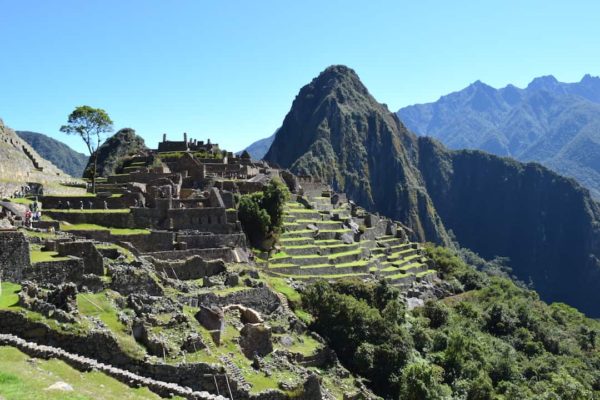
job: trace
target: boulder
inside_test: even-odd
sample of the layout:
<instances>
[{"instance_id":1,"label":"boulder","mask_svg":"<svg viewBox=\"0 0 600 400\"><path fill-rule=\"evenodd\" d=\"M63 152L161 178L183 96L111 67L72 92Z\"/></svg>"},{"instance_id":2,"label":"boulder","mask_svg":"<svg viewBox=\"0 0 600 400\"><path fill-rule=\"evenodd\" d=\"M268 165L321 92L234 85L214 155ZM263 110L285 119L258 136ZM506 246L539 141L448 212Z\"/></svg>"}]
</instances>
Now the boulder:
<instances>
[{"instance_id":1,"label":"boulder","mask_svg":"<svg viewBox=\"0 0 600 400\"><path fill-rule=\"evenodd\" d=\"M340 240L345 244L350 244L354 243L354 239L353 236L348 233L345 233L340 236Z\"/></svg>"},{"instance_id":2,"label":"boulder","mask_svg":"<svg viewBox=\"0 0 600 400\"><path fill-rule=\"evenodd\" d=\"M261 357L265 356L273 351L273 347L271 337L272 335L271 328L263 324L245 324L241 331L240 345L245 356L252 360L255 354Z\"/></svg>"}]
</instances>

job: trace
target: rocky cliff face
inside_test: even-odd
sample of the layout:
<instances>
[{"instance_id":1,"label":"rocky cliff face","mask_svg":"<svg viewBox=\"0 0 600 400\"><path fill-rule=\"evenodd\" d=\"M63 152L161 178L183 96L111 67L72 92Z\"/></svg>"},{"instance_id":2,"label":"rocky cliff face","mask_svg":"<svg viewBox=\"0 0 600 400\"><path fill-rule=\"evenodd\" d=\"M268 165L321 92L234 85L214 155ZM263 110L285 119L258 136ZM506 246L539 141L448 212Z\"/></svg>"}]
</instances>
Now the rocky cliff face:
<instances>
[{"instance_id":1,"label":"rocky cliff face","mask_svg":"<svg viewBox=\"0 0 600 400\"><path fill-rule=\"evenodd\" d=\"M114 135L107 139L100 147L98 151L97 176L101 176L105 177L117 173L117 169L121 166L120 161L124 158L140 153L143 154L148 150L143 139L134 132L136 131L128 127L120 130ZM89 176L88 170L92 167L91 158L85 170L84 176Z\"/></svg>"},{"instance_id":2,"label":"rocky cliff face","mask_svg":"<svg viewBox=\"0 0 600 400\"><path fill-rule=\"evenodd\" d=\"M373 98L353 70L343 66L334 66L327 69L309 84L301 89L275 138L269 151L264 158L298 174L313 175L333 184L336 189L345 192L349 197L369 210L378 211L407 223L414 231L415 238L422 240L426 239L444 243L448 242L448 236L428 194L419 171L411 160L417 152L417 137L406 130L395 115Z\"/></svg>"},{"instance_id":3,"label":"rocky cliff face","mask_svg":"<svg viewBox=\"0 0 600 400\"><path fill-rule=\"evenodd\" d=\"M0 197L8 196L28 182L47 184L71 180L70 176L42 157L25 141L20 138L13 130L5 126L2 120L0 120Z\"/></svg>"},{"instance_id":4,"label":"rocky cliff face","mask_svg":"<svg viewBox=\"0 0 600 400\"><path fill-rule=\"evenodd\" d=\"M376 102L351 69L339 65L327 69L301 90L265 158L297 173L318 176L344 191L359 204L400 220L412 228L417 239L444 243L448 241L447 229L452 230L460 244L488 257L497 255L509 257L515 274L524 281L532 281L545 300L566 302L591 315L599 315L600 287L600 210L587 191L570 179L562 177L537 164L526 164L476 151L451 151L431 138L420 138L408 131L386 107Z\"/></svg>"}]
</instances>

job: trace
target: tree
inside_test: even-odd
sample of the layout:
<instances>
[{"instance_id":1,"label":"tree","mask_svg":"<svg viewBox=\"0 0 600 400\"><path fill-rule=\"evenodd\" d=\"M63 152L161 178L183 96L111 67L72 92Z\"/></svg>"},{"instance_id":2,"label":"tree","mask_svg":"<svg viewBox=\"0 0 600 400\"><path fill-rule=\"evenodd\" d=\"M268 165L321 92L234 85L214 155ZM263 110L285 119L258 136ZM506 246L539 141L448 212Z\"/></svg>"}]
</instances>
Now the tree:
<instances>
[{"instance_id":1,"label":"tree","mask_svg":"<svg viewBox=\"0 0 600 400\"><path fill-rule=\"evenodd\" d=\"M264 195L260 192L252 194L249 194L241 196L238 208L240 221L249 239L254 246L261 247L262 243L270 229L271 219L269 215L265 209L261 207L263 196Z\"/></svg>"},{"instance_id":2,"label":"tree","mask_svg":"<svg viewBox=\"0 0 600 400\"><path fill-rule=\"evenodd\" d=\"M281 182L278 178L273 178L264 190L264 195L262 201L262 206L270 216L271 222L270 230L274 231L281 227L283 220L284 205L287 200L288 202L290 195L287 186Z\"/></svg>"},{"instance_id":3,"label":"tree","mask_svg":"<svg viewBox=\"0 0 600 400\"><path fill-rule=\"evenodd\" d=\"M76 135L80 136L86 145L92 159L92 192L96 193L97 153L98 149L102 141L104 134L113 131L113 123L105 110L94 108L85 105L77 107L69 116L67 125L63 125L59 131L72 135Z\"/></svg>"}]
</instances>

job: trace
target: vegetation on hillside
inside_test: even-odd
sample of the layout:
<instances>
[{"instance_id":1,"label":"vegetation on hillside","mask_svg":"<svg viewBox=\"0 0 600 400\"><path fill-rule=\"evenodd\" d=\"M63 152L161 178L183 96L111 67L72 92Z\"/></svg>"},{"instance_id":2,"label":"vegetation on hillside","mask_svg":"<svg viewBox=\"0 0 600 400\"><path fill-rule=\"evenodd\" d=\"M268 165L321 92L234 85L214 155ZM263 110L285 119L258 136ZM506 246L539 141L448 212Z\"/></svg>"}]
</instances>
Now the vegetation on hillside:
<instances>
[{"instance_id":1,"label":"vegetation on hillside","mask_svg":"<svg viewBox=\"0 0 600 400\"><path fill-rule=\"evenodd\" d=\"M368 381L368 385L380 396L397 399L436 399L459 398L472 400L499 399L552 399L573 400L598 398L600 394L600 353L597 341L600 323L586 318L573 308L559 303L548 305L541 301L535 292L517 286L509 279L476 271L449 249L429 247L428 252L443 276L461 293L439 301L428 301L424 307L408 311L397 299L399 294L384 283L366 283L358 281L315 282L303 294L304 307L314 316L313 328L327 339L345 365Z\"/></svg>"},{"instance_id":2,"label":"vegetation on hillside","mask_svg":"<svg viewBox=\"0 0 600 400\"><path fill-rule=\"evenodd\" d=\"M279 179L273 178L263 191L244 195L240 197L238 208L240 221L249 239L254 246L261 248L269 247L264 241L278 232L282 226L283 220L284 204L288 200L290 195L286 185L282 183Z\"/></svg>"},{"instance_id":3,"label":"vegetation on hillside","mask_svg":"<svg viewBox=\"0 0 600 400\"><path fill-rule=\"evenodd\" d=\"M134 132L136 131L128 127L120 130L114 135L109 138L102 144L98 150L98 163L97 172L99 177L105 177L116 174L124 159L133 155L146 152L147 148L143 139ZM93 164L88 163L84 177L91 177L90 172Z\"/></svg>"},{"instance_id":4,"label":"vegetation on hillside","mask_svg":"<svg viewBox=\"0 0 600 400\"><path fill-rule=\"evenodd\" d=\"M88 161L89 157L84 154L77 152L62 142L40 133L25 131L17 131L16 133L24 140L41 156L52 163L65 172L74 177L78 178L82 177L84 169Z\"/></svg>"}]
</instances>

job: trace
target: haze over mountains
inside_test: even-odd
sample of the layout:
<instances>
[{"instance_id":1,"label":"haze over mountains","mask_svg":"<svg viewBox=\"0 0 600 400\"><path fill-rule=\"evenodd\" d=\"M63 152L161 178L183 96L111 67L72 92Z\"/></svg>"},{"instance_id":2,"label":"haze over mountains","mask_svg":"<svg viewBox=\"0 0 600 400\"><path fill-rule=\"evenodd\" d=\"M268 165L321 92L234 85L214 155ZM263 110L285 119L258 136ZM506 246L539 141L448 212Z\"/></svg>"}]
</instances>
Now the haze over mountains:
<instances>
[{"instance_id":1,"label":"haze over mountains","mask_svg":"<svg viewBox=\"0 0 600 400\"><path fill-rule=\"evenodd\" d=\"M502 156L509 156L522 161L537 161L559 173L576 179L590 190L596 198L600 197L600 78L587 75L578 83L561 83L552 76L536 77L524 90L511 85L498 90L478 81L460 91L443 96L434 103L413 105L400 109L397 114L409 129L420 135L428 135L440 140L451 149L478 149Z\"/></svg>"},{"instance_id":2,"label":"haze over mountains","mask_svg":"<svg viewBox=\"0 0 600 400\"><path fill-rule=\"evenodd\" d=\"M546 300L566 302L591 315L599 315L600 257L600 210L587 191L575 182L536 164L526 164L476 151L451 151L430 137L419 137L407 130L396 115L373 98L353 70L343 66L329 67L298 93L265 159L300 174L307 174L322 178L363 206L405 222L413 231L416 239L448 244L450 240L448 231L452 230L460 244L490 258L497 255L509 257L515 274L524 281L532 280L536 288Z\"/></svg>"}]
</instances>

